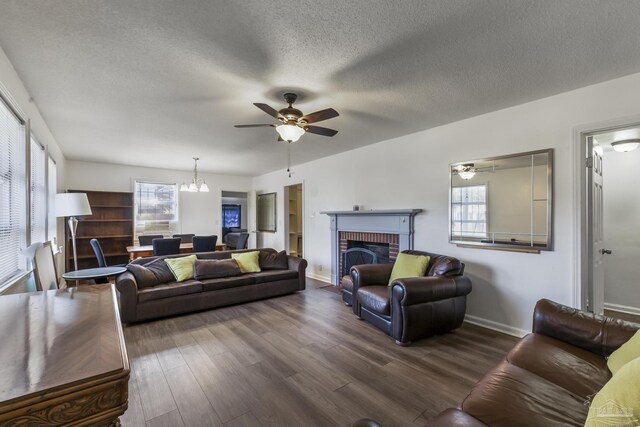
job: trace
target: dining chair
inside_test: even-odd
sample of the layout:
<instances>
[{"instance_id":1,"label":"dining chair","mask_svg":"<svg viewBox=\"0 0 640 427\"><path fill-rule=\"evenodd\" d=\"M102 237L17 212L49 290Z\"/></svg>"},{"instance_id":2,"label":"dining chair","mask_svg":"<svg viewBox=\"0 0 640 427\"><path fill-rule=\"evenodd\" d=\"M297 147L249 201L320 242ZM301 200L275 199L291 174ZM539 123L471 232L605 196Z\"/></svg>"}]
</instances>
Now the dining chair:
<instances>
[{"instance_id":1,"label":"dining chair","mask_svg":"<svg viewBox=\"0 0 640 427\"><path fill-rule=\"evenodd\" d=\"M180 250L181 238L157 238L152 240L153 252L154 256L168 255L179 254Z\"/></svg>"},{"instance_id":2,"label":"dining chair","mask_svg":"<svg viewBox=\"0 0 640 427\"><path fill-rule=\"evenodd\" d=\"M196 234L175 234L171 237L176 238L180 238L182 243L192 243L192 240L195 235Z\"/></svg>"},{"instance_id":3,"label":"dining chair","mask_svg":"<svg viewBox=\"0 0 640 427\"><path fill-rule=\"evenodd\" d=\"M51 290L59 288L56 267L52 247L50 242L45 242L36 247L35 254L33 260L36 289L39 291Z\"/></svg>"},{"instance_id":4,"label":"dining chair","mask_svg":"<svg viewBox=\"0 0 640 427\"><path fill-rule=\"evenodd\" d=\"M153 239L164 238L164 235L161 235L156 234L152 235L142 235L138 236L139 244L141 246L145 246L152 245L152 241Z\"/></svg>"},{"instance_id":5,"label":"dining chair","mask_svg":"<svg viewBox=\"0 0 640 427\"><path fill-rule=\"evenodd\" d=\"M192 240L193 246L193 253L200 252L208 252L215 251L218 235L212 235L210 236L194 236Z\"/></svg>"},{"instance_id":6,"label":"dining chair","mask_svg":"<svg viewBox=\"0 0 640 427\"><path fill-rule=\"evenodd\" d=\"M235 249L246 249L249 236L249 234L247 233L240 233L236 242Z\"/></svg>"}]
</instances>

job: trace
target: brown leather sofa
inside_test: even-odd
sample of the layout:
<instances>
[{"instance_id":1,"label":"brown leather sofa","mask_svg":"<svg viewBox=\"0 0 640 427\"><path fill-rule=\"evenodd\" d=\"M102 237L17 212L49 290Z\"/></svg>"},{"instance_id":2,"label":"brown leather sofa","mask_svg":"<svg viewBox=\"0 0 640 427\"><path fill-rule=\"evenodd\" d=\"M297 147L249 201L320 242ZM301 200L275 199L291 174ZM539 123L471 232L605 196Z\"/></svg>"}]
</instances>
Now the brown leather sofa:
<instances>
[{"instance_id":1,"label":"brown leather sofa","mask_svg":"<svg viewBox=\"0 0 640 427\"><path fill-rule=\"evenodd\" d=\"M353 298L352 302L353 312L360 318L369 322L394 338L398 345L409 345L412 341L431 336L444 333L459 327L463 322L466 310L466 295L471 292L471 280L464 275L464 265L457 258L420 251L407 250L402 252L413 255L428 255L430 259L425 276L395 280L392 285L388 286L394 264L374 264L353 266L350 273L353 284Z\"/></svg>"},{"instance_id":2,"label":"brown leather sofa","mask_svg":"<svg viewBox=\"0 0 640 427\"><path fill-rule=\"evenodd\" d=\"M264 269L260 272L200 280L193 279L182 282L176 282L171 273L161 272L160 276L165 278L151 287L137 282L135 274L128 270L116 278L116 287L120 294L120 317L123 322L129 323L251 301L291 293L305 289L306 284L305 273L308 262L301 258L288 256L282 252L284 258L278 269ZM249 252L253 250L205 252L195 254L199 260L229 260L233 252ZM153 261L184 256L186 255L176 255L140 258L132 261L133 265L150 266ZM260 257L261 267L263 258L270 254L274 256L278 253L272 249L259 249L261 253ZM163 261L159 267L167 266Z\"/></svg>"},{"instance_id":3,"label":"brown leather sofa","mask_svg":"<svg viewBox=\"0 0 640 427\"><path fill-rule=\"evenodd\" d=\"M636 332L640 325L584 312L544 299L537 303L534 311L533 332L517 343L502 362L486 374L472 389L458 409L447 409L426 425L432 427L485 427L584 426L589 408L587 403L604 385L611 377L605 358L630 338ZM353 427L378 427L379 423L369 420L359 420Z\"/></svg>"}]
</instances>

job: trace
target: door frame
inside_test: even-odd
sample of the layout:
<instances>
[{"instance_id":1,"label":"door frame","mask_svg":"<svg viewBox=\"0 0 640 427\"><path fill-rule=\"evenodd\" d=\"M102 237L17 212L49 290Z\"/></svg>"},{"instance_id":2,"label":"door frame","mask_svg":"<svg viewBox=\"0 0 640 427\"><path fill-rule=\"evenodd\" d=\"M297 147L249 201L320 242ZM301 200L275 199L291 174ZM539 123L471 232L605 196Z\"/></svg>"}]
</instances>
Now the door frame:
<instances>
[{"instance_id":1,"label":"door frame","mask_svg":"<svg viewBox=\"0 0 640 427\"><path fill-rule=\"evenodd\" d=\"M306 199L305 194L305 186L304 179L300 181L294 182L283 186L283 219L283 241L284 249L289 252L290 243L289 236L289 228L288 195L289 187L299 185L301 186L302 199L301 203L302 211L302 251L303 255L306 254L306 241L305 237L306 233L305 208Z\"/></svg>"},{"instance_id":2,"label":"door frame","mask_svg":"<svg viewBox=\"0 0 640 427\"><path fill-rule=\"evenodd\" d=\"M634 115L573 127L573 139L571 147L571 154L573 161L573 190L575 197L573 197L574 226L573 233L573 251L572 255L574 270L573 305L583 310L587 310L587 301L593 298L588 289L588 280L591 266L589 260L593 251L593 244L589 241L587 228L588 224L587 215L588 204L587 193L591 189L587 187L587 137L592 135L630 127L640 127L640 115Z\"/></svg>"}]
</instances>

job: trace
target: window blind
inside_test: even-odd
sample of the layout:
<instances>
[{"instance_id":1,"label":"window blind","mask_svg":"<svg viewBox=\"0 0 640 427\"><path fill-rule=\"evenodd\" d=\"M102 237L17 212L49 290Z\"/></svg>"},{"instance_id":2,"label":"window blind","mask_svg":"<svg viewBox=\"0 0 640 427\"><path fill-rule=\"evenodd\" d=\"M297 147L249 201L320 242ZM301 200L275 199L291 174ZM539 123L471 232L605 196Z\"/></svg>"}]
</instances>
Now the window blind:
<instances>
[{"instance_id":1,"label":"window blind","mask_svg":"<svg viewBox=\"0 0 640 427\"><path fill-rule=\"evenodd\" d=\"M31 190L30 195L31 243L42 242L47 240L46 230L47 222L47 196L46 173L46 153L44 147L42 147L32 134L31 136L30 159Z\"/></svg>"},{"instance_id":2,"label":"window blind","mask_svg":"<svg viewBox=\"0 0 640 427\"><path fill-rule=\"evenodd\" d=\"M25 128L23 123L0 98L0 284L15 275L25 266L19 250L26 244L26 159Z\"/></svg>"},{"instance_id":3,"label":"window blind","mask_svg":"<svg viewBox=\"0 0 640 427\"><path fill-rule=\"evenodd\" d=\"M50 156L48 159L48 177L47 181L48 191L48 206L47 204L48 214L47 239L48 240L53 242L57 235L57 219L55 215L55 196L57 192L57 166L54 160Z\"/></svg>"},{"instance_id":4,"label":"window blind","mask_svg":"<svg viewBox=\"0 0 640 427\"><path fill-rule=\"evenodd\" d=\"M144 234L161 234L166 237L169 237L176 232L178 220L178 189L177 184L156 183L136 181L134 198L135 202L135 239L137 240L139 235Z\"/></svg>"}]
</instances>

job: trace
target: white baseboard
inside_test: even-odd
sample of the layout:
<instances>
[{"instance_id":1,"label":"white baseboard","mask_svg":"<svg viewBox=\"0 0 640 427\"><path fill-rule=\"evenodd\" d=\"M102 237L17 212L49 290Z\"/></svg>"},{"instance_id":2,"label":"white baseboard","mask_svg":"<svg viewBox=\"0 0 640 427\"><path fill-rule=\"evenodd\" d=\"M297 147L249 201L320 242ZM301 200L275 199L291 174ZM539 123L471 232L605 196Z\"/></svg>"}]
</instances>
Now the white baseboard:
<instances>
[{"instance_id":1,"label":"white baseboard","mask_svg":"<svg viewBox=\"0 0 640 427\"><path fill-rule=\"evenodd\" d=\"M632 315L640 316L640 308L610 303L604 303L604 309L619 312Z\"/></svg>"},{"instance_id":2,"label":"white baseboard","mask_svg":"<svg viewBox=\"0 0 640 427\"><path fill-rule=\"evenodd\" d=\"M327 283L327 285L332 285L331 280L331 278L329 277L318 275L312 273L308 273L307 272L306 277Z\"/></svg>"},{"instance_id":3,"label":"white baseboard","mask_svg":"<svg viewBox=\"0 0 640 427\"><path fill-rule=\"evenodd\" d=\"M517 328L497 322L482 318L470 315L465 315L465 322L503 333L520 338L528 334L530 332L525 330Z\"/></svg>"}]
</instances>

